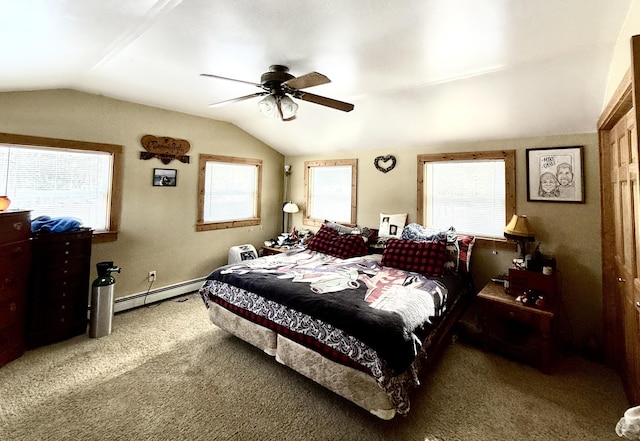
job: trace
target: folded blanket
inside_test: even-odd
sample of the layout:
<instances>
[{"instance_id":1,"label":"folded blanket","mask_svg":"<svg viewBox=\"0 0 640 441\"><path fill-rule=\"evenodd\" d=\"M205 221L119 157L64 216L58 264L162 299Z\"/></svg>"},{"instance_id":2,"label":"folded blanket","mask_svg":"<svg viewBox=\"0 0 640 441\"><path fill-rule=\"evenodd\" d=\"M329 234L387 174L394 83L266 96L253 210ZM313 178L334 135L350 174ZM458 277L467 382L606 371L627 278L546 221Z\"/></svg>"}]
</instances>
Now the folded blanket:
<instances>
[{"instance_id":1,"label":"folded blanket","mask_svg":"<svg viewBox=\"0 0 640 441\"><path fill-rule=\"evenodd\" d=\"M80 228L82 224L80 220L70 217L59 217L53 218L49 216L39 216L31 221L31 232L49 232L58 233L74 231Z\"/></svg>"}]
</instances>

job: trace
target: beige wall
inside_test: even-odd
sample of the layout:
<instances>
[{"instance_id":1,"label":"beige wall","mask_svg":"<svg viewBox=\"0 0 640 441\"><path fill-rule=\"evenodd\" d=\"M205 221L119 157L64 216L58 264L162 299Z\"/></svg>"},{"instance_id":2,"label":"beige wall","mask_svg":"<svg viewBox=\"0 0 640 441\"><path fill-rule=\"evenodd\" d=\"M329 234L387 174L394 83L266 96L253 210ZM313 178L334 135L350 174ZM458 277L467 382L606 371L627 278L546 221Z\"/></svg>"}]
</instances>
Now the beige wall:
<instances>
[{"instance_id":1,"label":"beige wall","mask_svg":"<svg viewBox=\"0 0 640 441\"><path fill-rule=\"evenodd\" d=\"M619 33L612 61L610 67L607 85L603 103L604 108L620 83L624 75L630 66L631 56L630 40L632 36L640 34L640 0L632 0L625 22Z\"/></svg>"},{"instance_id":2,"label":"beige wall","mask_svg":"<svg viewBox=\"0 0 640 441\"><path fill-rule=\"evenodd\" d=\"M94 244L92 251L92 279L96 276L94 263L111 259L122 268L122 274L116 274L116 298L144 292L148 289L147 275L150 270L157 270L157 281L153 289L205 276L214 268L226 263L229 246L252 242L257 249L263 241L277 234L281 228L283 156L263 143L231 124L68 90L0 93L0 132L118 144L124 146L123 208L118 241L109 243ZM262 226L196 233L198 160L199 153L207 153L263 159ZM157 159L140 161L140 138L146 134L185 139L191 143L190 164L173 161L166 166ZM174 168L178 170L176 187L152 187L152 168Z\"/></svg>"},{"instance_id":3,"label":"beige wall","mask_svg":"<svg viewBox=\"0 0 640 441\"><path fill-rule=\"evenodd\" d=\"M528 216L536 232L536 240L542 243L541 249L544 254L555 255L562 278L562 296L570 321L563 315L562 336L578 345L590 334L602 337L602 315L600 233L600 212L598 142L596 133L590 134L545 137L445 145L435 145L409 149L391 147L384 150L363 150L355 152L323 155L286 157L285 163L292 165L291 182L291 199L301 206L304 202L304 160L358 158L358 203L357 220L360 225L378 228L380 213L408 213L409 222L416 222L417 190L417 155L426 153L516 149L517 212ZM569 146L584 146L586 204L562 203L528 202L526 191L526 148ZM492 247L475 249L473 256L473 273L477 288L481 288L492 276L506 271L512 259L517 256L515 246L497 248L497 255ZM397 167L385 174L378 171L373 164L375 156L394 154L397 159ZM303 229L301 212L293 215L293 225Z\"/></svg>"}]
</instances>

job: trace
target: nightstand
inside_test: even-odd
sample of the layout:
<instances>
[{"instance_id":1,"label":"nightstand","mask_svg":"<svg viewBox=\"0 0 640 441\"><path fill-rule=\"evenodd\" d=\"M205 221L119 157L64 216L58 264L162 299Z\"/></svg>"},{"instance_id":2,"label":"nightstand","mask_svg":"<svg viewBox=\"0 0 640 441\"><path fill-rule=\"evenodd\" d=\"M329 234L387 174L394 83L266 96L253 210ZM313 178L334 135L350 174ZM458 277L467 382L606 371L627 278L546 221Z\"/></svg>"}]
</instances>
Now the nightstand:
<instances>
[{"instance_id":1,"label":"nightstand","mask_svg":"<svg viewBox=\"0 0 640 441\"><path fill-rule=\"evenodd\" d=\"M481 302L483 351L493 350L517 358L529 359L532 351L535 362L544 373L550 373L555 341L555 321L556 315L551 301L556 295L555 291L547 293L549 305L542 308L529 306L515 300L515 295L506 293L503 285L495 282L490 282L478 293L478 297ZM516 334L521 341L513 341ZM545 277L551 277L555 283L555 275ZM517 332L512 331L517 328Z\"/></svg>"},{"instance_id":2,"label":"nightstand","mask_svg":"<svg viewBox=\"0 0 640 441\"><path fill-rule=\"evenodd\" d=\"M283 253L290 250L290 248L265 246L263 246L262 249L262 256L274 255L276 254Z\"/></svg>"}]
</instances>

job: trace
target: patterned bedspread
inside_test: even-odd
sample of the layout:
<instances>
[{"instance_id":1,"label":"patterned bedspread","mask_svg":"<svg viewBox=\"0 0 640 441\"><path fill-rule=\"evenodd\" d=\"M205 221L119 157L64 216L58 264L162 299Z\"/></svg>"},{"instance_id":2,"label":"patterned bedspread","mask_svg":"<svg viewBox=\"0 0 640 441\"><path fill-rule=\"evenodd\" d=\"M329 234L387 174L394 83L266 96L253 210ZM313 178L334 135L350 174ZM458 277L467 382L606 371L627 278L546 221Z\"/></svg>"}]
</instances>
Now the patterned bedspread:
<instances>
[{"instance_id":1,"label":"patterned bedspread","mask_svg":"<svg viewBox=\"0 0 640 441\"><path fill-rule=\"evenodd\" d=\"M463 286L463 281L455 276L433 278L380 265L380 255L368 255L344 260L312 251L304 250L244 261L219 268L210 274L200 291L203 298L251 312L260 320L267 320L285 328L312 338L346 355L369 370L378 378L390 371L394 375L402 373L411 365L431 329L437 324Z\"/></svg>"}]
</instances>

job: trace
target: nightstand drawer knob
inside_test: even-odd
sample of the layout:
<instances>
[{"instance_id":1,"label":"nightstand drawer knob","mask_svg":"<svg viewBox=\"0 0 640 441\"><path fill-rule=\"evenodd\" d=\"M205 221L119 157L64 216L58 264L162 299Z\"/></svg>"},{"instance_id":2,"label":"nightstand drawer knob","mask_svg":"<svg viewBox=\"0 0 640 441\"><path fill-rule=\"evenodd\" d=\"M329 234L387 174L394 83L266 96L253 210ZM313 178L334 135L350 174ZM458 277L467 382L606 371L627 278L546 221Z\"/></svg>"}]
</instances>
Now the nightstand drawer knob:
<instances>
[{"instance_id":1,"label":"nightstand drawer knob","mask_svg":"<svg viewBox=\"0 0 640 441\"><path fill-rule=\"evenodd\" d=\"M624 283L625 281L626 283L626 279L622 278L623 277L618 277L618 282Z\"/></svg>"},{"instance_id":2,"label":"nightstand drawer knob","mask_svg":"<svg viewBox=\"0 0 640 441\"><path fill-rule=\"evenodd\" d=\"M636 301L636 307L640 308L640 301Z\"/></svg>"}]
</instances>

